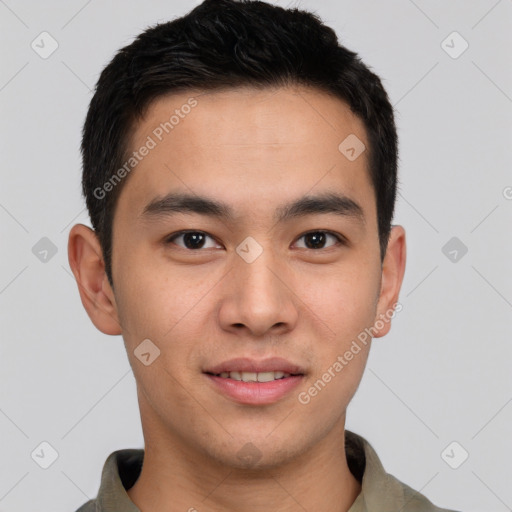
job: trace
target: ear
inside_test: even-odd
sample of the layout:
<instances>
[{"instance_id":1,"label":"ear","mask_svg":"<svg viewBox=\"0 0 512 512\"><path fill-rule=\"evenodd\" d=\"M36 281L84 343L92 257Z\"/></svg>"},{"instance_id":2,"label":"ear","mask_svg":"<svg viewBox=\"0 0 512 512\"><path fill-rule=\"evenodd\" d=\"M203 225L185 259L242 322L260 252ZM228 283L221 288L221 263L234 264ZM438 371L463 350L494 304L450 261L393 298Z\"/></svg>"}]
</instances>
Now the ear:
<instances>
[{"instance_id":1,"label":"ear","mask_svg":"<svg viewBox=\"0 0 512 512\"><path fill-rule=\"evenodd\" d=\"M94 325L102 332L109 335L118 335L122 333L118 317L114 294L107 277L101 247L95 232L90 228L82 224L76 224L70 231L68 242L68 261L77 282L82 303Z\"/></svg>"},{"instance_id":2,"label":"ear","mask_svg":"<svg viewBox=\"0 0 512 512\"><path fill-rule=\"evenodd\" d=\"M401 304L397 304L405 270L406 256L406 248L405 231L403 227L397 225L392 227L385 256L382 265L381 287L373 329L374 337L381 337L385 335L389 332L391 325L391 319L394 315L392 310L400 311L402 308Z\"/></svg>"}]
</instances>

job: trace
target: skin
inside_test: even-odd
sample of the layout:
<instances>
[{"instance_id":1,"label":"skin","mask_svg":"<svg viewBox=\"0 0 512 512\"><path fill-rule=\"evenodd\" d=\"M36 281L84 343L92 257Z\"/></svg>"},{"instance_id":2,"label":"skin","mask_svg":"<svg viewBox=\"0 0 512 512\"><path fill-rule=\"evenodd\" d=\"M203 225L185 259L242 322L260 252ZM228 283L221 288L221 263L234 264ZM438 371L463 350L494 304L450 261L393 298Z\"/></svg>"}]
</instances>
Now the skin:
<instances>
[{"instance_id":1,"label":"skin","mask_svg":"<svg viewBox=\"0 0 512 512\"><path fill-rule=\"evenodd\" d=\"M401 226L393 226L384 262L380 260L375 194L367 169L367 150L351 162L337 148L349 134L355 134L369 148L363 123L342 101L317 90L301 87L258 90L248 88L204 93L198 91L164 96L153 102L133 132L131 148L139 148L156 127L193 96L199 103L131 172L120 195L113 222L113 290L107 281L99 241L91 228L77 223L69 234L69 263L79 285L81 300L94 325L104 334L122 335L136 380L145 445L145 461L140 477L127 494L141 510L178 511L244 511L348 511L362 487L348 469L344 447L346 408L356 391L364 371L371 343L367 344L306 406L296 399L299 392L308 390L349 347L358 334L392 309L397 302L405 268L405 232ZM278 355L302 366L307 372L298 389L271 405L241 405L217 392L201 370L231 358L244 356L259 359ZM205 196L227 203L237 214L232 223L194 213L148 219L141 215L146 203L173 190ZM277 206L307 195L334 191L345 194L362 207L364 223L352 216L318 213L276 224L272 217ZM160 356L147 367L133 354L138 345L148 337L160 349ZM206 233L203 249L189 249L183 236L166 243L168 236L186 228ZM235 252L238 245L251 235L264 251L250 264ZM326 230L345 236L346 245L329 236L316 248L308 248L308 233ZM260 457L256 462L241 461L236 453L248 443L255 445ZM391 325L389 321L375 331L376 338L387 334Z\"/></svg>"}]
</instances>

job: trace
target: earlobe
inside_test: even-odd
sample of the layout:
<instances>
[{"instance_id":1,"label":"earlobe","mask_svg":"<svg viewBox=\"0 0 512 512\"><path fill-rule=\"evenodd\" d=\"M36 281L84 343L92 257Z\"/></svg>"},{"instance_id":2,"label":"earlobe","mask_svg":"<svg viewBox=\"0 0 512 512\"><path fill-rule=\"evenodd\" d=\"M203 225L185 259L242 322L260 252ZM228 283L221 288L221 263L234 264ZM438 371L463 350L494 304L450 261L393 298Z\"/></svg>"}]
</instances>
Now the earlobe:
<instances>
[{"instance_id":1,"label":"earlobe","mask_svg":"<svg viewBox=\"0 0 512 512\"><path fill-rule=\"evenodd\" d=\"M108 281L105 271L105 267L101 248L95 232L90 228L82 224L77 224L70 230L68 241L68 261L77 282L80 296L82 303L94 325L103 333L111 335L118 335L122 333L113 292Z\"/></svg>"},{"instance_id":2,"label":"earlobe","mask_svg":"<svg viewBox=\"0 0 512 512\"><path fill-rule=\"evenodd\" d=\"M380 295L378 300L377 313L374 323L374 337L381 337L385 335L389 332L391 325L391 320L395 315L394 311L398 311L402 309L401 305L397 305L404 274L406 261L406 242L405 231L402 226L397 225L392 227L390 234L386 253L382 265L382 274Z\"/></svg>"}]
</instances>

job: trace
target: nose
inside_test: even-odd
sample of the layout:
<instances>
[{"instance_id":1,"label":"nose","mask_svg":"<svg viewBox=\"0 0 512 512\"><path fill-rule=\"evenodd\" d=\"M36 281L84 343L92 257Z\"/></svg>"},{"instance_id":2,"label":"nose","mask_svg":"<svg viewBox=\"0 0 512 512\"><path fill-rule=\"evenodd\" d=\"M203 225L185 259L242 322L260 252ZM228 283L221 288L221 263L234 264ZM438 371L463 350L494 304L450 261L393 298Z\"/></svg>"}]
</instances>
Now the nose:
<instances>
[{"instance_id":1,"label":"nose","mask_svg":"<svg viewBox=\"0 0 512 512\"><path fill-rule=\"evenodd\" d=\"M219 321L223 329L240 334L249 334L255 337L282 334L293 329L298 321L298 311L297 307L299 300L294 289L294 281L290 272L285 269L283 263L277 261L271 250L265 249L255 260L250 262L237 255L234 256L233 267L224 280L221 303L219 311Z\"/></svg>"}]
</instances>

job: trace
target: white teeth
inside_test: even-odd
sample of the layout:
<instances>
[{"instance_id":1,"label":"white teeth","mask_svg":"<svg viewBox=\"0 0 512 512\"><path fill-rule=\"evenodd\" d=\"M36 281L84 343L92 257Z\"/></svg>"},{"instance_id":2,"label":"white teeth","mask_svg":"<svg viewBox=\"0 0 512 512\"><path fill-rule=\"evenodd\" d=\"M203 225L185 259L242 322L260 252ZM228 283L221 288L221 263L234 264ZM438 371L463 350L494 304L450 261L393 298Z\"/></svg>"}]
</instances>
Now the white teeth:
<instances>
[{"instance_id":1,"label":"white teeth","mask_svg":"<svg viewBox=\"0 0 512 512\"><path fill-rule=\"evenodd\" d=\"M268 382L273 380L277 377L275 377L275 372L262 372L257 374L257 381L260 382Z\"/></svg>"},{"instance_id":2,"label":"white teeth","mask_svg":"<svg viewBox=\"0 0 512 512\"><path fill-rule=\"evenodd\" d=\"M242 381L247 382L256 382L258 381L257 377L257 373L253 372L241 372L241 375Z\"/></svg>"},{"instance_id":3,"label":"white teeth","mask_svg":"<svg viewBox=\"0 0 512 512\"><path fill-rule=\"evenodd\" d=\"M231 372L223 372L219 374L220 377L225 378L230 378L234 380L248 382L267 382L284 378L291 375L282 371L268 372L241 372L233 371Z\"/></svg>"}]
</instances>

